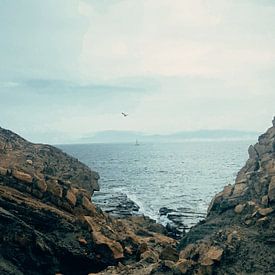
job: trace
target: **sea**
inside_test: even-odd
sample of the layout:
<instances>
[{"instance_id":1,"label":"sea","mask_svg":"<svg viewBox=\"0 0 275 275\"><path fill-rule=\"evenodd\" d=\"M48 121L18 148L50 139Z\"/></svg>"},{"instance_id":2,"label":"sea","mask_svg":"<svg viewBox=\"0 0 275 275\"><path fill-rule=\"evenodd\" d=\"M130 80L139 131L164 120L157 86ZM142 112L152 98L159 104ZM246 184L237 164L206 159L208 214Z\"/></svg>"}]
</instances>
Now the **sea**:
<instances>
[{"instance_id":1,"label":"sea","mask_svg":"<svg viewBox=\"0 0 275 275\"><path fill-rule=\"evenodd\" d=\"M123 212L123 206L129 206L137 214L144 214L165 225L170 222L174 223L182 228L187 229L191 227L206 216L208 205L215 194L221 191L225 185L233 183L237 173L245 163L248 158L247 148L257 140L191 140L178 143L153 143L97 144L86 144L60 145L59 148L78 159L100 174L100 191L95 193L92 199L97 205L108 212L117 207Z\"/></svg>"}]
</instances>

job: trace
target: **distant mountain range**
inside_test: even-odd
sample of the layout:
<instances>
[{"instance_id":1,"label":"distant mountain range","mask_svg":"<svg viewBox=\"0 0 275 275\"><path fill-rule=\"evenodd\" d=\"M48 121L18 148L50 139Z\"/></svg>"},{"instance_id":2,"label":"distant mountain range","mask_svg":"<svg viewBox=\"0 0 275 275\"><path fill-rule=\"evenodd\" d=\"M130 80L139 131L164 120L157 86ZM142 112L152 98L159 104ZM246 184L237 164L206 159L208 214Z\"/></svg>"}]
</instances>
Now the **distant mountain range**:
<instances>
[{"instance_id":1,"label":"distant mountain range","mask_svg":"<svg viewBox=\"0 0 275 275\"><path fill-rule=\"evenodd\" d=\"M200 130L196 131L183 131L171 134L159 135L146 134L141 132L127 131L106 131L98 132L90 136L87 136L79 139L75 142L82 143L135 143L137 139L139 143L146 142L157 142L155 143L164 142L178 142L190 140L230 140L253 139L257 139L259 133L250 131L230 130Z\"/></svg>"}]
</instances>

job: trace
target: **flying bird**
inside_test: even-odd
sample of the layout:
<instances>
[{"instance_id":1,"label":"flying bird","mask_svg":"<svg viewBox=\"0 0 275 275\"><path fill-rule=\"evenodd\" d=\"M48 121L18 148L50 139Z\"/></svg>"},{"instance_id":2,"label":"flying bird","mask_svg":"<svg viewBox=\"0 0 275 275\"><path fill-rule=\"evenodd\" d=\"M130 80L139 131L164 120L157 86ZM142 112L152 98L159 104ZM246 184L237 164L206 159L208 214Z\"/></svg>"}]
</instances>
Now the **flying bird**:
<instances>
[{"instance_id":1,"label":"flying bird","mask_svg":"<svg viewBox=\"0 0 275 275\"><path fill-rule=\"evenodd\" d=\"M123 112L121 114L125 117L129 115Z\"/></svg>"}]
</instances>

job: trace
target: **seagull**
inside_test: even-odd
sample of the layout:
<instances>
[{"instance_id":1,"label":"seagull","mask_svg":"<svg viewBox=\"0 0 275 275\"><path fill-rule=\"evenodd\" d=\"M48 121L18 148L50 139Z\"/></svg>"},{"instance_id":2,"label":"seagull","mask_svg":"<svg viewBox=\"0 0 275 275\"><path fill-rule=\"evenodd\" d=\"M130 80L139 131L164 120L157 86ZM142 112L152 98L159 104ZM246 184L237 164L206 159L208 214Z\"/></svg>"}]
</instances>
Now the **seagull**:
<instances>
[{"instance_id":1,"label":"seagull","mask_svg":"<svg viewBox=\"0 0 275 275\"><path fill-rule=\"evenodd\" d=\"M129 115L123 112L121 114L125 117Z\"/></svg>"}]
</instances>

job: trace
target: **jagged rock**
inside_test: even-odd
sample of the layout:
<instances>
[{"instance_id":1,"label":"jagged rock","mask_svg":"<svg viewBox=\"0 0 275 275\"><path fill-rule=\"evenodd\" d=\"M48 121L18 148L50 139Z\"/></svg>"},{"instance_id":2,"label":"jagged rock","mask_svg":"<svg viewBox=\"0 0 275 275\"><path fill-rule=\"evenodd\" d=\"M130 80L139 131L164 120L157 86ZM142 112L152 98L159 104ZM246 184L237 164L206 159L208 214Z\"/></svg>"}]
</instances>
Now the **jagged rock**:
<instances>
[{"instance_id":1,"label":"jagged rock","mask_svg":"<svg viewBox=\"0 0 275 275\"><path fill-rule=\"evenodd\" d=\"M54 196L60 198L62 198L63 194L63 190L62 186L57 182L59 181L55 179L51 179L47 181L47 191L49 192Z\"/></svg>"},{"instance_id":2,"label":"jagged rock","mask_svg":"<svg viewBox=\"0 0 275 275\"><path fill-rule=\"evenodd\" d=\"M158 262L159 258L158 252L157 254L156 252L152 250L148 250L144 252L140 255L140 259L148 263L154 263Z\"/></svg>"},{"instance_id":3,"label":"jagged rock","mask_svg":"<svg viewBox=\"0 0 275 275\"><path fill-rule=\"evenodd\" d=\"M223 249L218 247L212 246L207 252L205 256L205 258L208 258L215 261L220 261L223 254Z\"/></svg>"},{"instance_id":4,"label":"jagged rock","mask_svg":"<svg viewBox=\"0 0 275 275\"><path fill-rule=\"evenodd\" d=\"M254 147L255 146L250 145L248 150L249 156L251 159L255 159L258 158L258 154L259 155L257 151Z\"/></svg>"},{"instance_id":5,"label":"jagged rock","mask_svg":"<svg viewBox=\"0 0 275 275\"><path fill-rule=\"evenodd\" d=\"M265 216L273 212L275 210L271 208L262 208L258 210L258 211L260 215Z\"/></svg>"},{"instance_id":6,"label":"jagged rock","mask_svg":"<svg viewBox=\"0 0 275 275\"><path fill-rule=\"evenodd\" d=\"M13 169L12 172L13 177L14 177L20 181L27 183L32 183L33 179L33 177L31 175L24 172Z\"/></svg>"},{"instance_id":7,"label":"jagged rock","mask_svg":"<svg viewBox=\"0 0 275 275\"><path fill-rule=\"evenodd\" d=\"M81 163L76 159L67 155L60 150L50 145L34 144L29 142L12 132L11 131L0 128L0 146L1 150L0 161L0 166L4 169L11 169L13 174L16 173L20 178L17 180L22 180L31 183L31 177L34 179L44 179L44 177L54 178L58 179L62 182L67 182L69 179L71 187L83 188L91 194L99 189L98 181L99 177L98 173L92 171L85 165ZM21 173L27 174L30 176L22 175ZM16 171L20 172L19 174ZM20 167L20 171L18 169Z\"/></svg>"},{"instance_id":8,"label":"jagged rock","mask_svg":"<svg viewBox=\"0 0 275 275\"><path fill-rule=\"evenodd\" d=\"M194 261L185 259L181 259L176 263L175 268L175 273L178 274L186 274L192 267L195 263Z\"/></svg>"},{"instance_id":9,"label":"jagged rock","mask_svg":"<svg viewBox=\"0 0 275 275\"><path fill-rule=\"evenodd\" d=\"M274 202L275 200L275 177L274 175L271 179L268 190L268 197L271 202Z\"/></svg>"},{"instance_id":10,"label":"jagged rock","mask_svg":"<svg viewBox=\"0 0 275 275\"><path fill-rule=\"evenodd\" d=\"M0 128L0 242L0 274L35 274L50 275L55 274L82 275L101 271L109 266L117 265L120 259L135 261L138 247L142 243L146 243L148 250L142 254L142 262L149 265L158 260L158 251L169 244L174 244L175 240L161 234L162 227L158 227L154 221L146 217L133 217L126 220L114 219L96 207L91 201L91 194L98 189L97 181L99 177L97 173L92 171L85 165L52 146L30 143L13 133ZM118 267L122 274L129 274L133 269L133 274L142 269L142 266L130 268L120 264ZM154 268L149 266L147 274ZM137 233L143 231L143 236ZM140 274L146 274L142 270Z\"/></svg>"},{"instance_id":11,"label":"jagged rock","mask_svg":"<svg viewBox=\"0 0 275 275\"><path fill-rule=\"evenodd\" d=\"M267 204L268 206L268 195L264 195L261 199L261 203L266 206Z\"/></svg>"},{"instance_id":12,"label":"jagged rock","mask_svg":"<svg viewBox=\"0 0 275 275\"><path fill-rule=\"evenodd\" d=\"M235 208L234 210L236 212L234 213L241 214L244 209L246 205L247 204L238 204Z\"/></svg>"},{"instance_id":13,"label":"jagged rock","mask_svg":"<svg viewBox=\"0 0 275 275\"><path fill-rule=\"evenodd\" d=\"M171 246L167 246L161 251L160 258L160 259L165 260L169 260L175 262L177 262L179 258L179 253L176 249Z\"/></svg>"},{"instance_id":14,"label":"jagged rock","mask_svg":"<svg viewBox=\"0 0 275 275\"><path fill-rule=\"evenodd\" d=\"M274 172L275 148L275 118L272 126L265 134L260 136L257 144L249 147L249 158L245 165L237 175L234 185L225 192L224 190L216 195L209 206L207 219L194 227L184 236L179 245L180 253L180 257L189 260L193 260L195 263L190 270L186 270L192 274L234 274L243 273L268 274L273 272L273 264L275 261L275 246L269 245L273 243L274 229L275 225L274 220L275 182ZM265 208L262 206L271 206Z\"/></svg>"},{"instance_id":15,"label":"jagged rock","mask_svg":"<svg viewBox=\"0 0 275 275\"><path fill-rule=\"evenodd\" d=\"M29 159L27 159L26 162L27 164L32 165L33 165L33 161Z\"/></svg>"},{"instance_id":16,"label":"jagged rock","mask_svg":"<svg viewBox=\"0 0 275 275\"><path fill-rule=\"evenodd\" d=\"M162 215L166 215L170 213L174 212L174 210L166 207L163 207L159 209L159 213L162 217Z\"/></svg>"},{"instance_id":17,"label":"jagged rock","mask_svg":"<svg viewBox=\"0 0 275 275\"><path fill-rule=\"evenodd\" d=\"M8 171L6 168L0 167L0 175L6 176Z\"/></svg>"},{"instance_id":18,"label":"jagged rock","mask_svg":"<svg viewBox=\"0 0 275 275\"><path fill-rule=\"evenodd\" d=\"M76 204L77 199L73 191L69 189L66 194L66 198L71 205L73 206L77 205Z\"/></svg>"}]
</instances>

